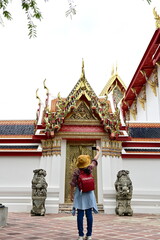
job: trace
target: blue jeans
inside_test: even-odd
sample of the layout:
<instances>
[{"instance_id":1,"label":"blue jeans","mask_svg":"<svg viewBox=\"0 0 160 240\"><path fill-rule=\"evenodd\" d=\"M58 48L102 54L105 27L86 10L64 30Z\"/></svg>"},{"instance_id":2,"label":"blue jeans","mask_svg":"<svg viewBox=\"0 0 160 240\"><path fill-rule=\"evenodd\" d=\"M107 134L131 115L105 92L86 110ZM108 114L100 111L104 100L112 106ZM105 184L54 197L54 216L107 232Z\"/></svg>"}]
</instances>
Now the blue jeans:
<instances>
[{"instance_id":1,"label":"blue jeans","mask_svg":"<svg viewBox=\"0 0 160 240\"><path fill-rule=\"evenodd\" d=\"M89 236L93 235L92 234L93 218L92 213L92 208L84 210L78 209L77 210L77 224L79 235L80 236L84 237L82 236L84 236L83 227L83 223L84 211L87 219L87 234L85 235Z\"/></svg>"}]
</instances>

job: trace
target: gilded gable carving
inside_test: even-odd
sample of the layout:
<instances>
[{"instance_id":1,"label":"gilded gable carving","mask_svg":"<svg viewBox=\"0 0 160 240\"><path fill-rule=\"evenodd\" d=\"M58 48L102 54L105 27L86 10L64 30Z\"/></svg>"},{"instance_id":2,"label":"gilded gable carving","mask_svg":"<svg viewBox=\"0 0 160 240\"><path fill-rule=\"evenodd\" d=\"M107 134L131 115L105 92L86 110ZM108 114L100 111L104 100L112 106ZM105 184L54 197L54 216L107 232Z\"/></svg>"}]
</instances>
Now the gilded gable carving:
<instances>
[{"instance_id":1,"label":"gilded gable carving","mask_svg":"<svg viewBox=\"0 0 160 240\"><path fill-rule=\"evenodd\" d=\"M97 118L95 117L87 106L85 102L81 102L78 107L73 110L73 114L71 115L69 119L80 120L92 120Z\"/></svg>"}]
</instances>

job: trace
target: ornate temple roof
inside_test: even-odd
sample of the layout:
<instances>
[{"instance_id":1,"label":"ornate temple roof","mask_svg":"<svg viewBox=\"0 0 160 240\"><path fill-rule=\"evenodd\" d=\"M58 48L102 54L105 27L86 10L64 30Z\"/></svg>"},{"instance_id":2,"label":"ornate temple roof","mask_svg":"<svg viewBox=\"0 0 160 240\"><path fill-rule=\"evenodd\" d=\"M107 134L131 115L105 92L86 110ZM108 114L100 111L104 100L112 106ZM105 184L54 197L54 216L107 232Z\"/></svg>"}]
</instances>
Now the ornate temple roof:
<instances>
[{"instance_id":1,"label":"ornate temple roof","mask_svg":"<svg viewBox=\"0 0 160 240\"><path fill-rule=\"evenodd\" d=\"M70 93L67 98L61 98L60 93L59 93L57 98L53 100L52 99L51 108L46 104L43 113L41 130L43 128L45 129L40 133L44 132L49 137L54 137L55 134L59 132L64 124L73 125L73 121L77 125L90 125L90 129L92 125L101 125L105 132L113 132L118 135L119 131L120 125L120 119L118 107L114 113L112 113L110 102L107 96L101 98L97 97L97 96L90 85L85 76L84 66L84 62L82 59L82 70L80 78ZM47 92L46 103L48 103L48 90ZM36 129L40 128L36 124ZM37 119L37 123L40 121ZM38 116L39 111L36 115Z\"/></svg>"},{"instance_id":2,"label":"ornate temple roof","mask_svg":"<svg viewBox=\"0 0 160 240\"><path fill-rule=\"evenodd\" d=\"M123 100L122 103L122 107L123 115L125 116L126 113L133 103L135 99L142 89L144 85L149 78L153 71L156 65L159 64L160 58L160 29L157 29L154 34L148 46L140 63L128 87Z\"/></svg>"},{"instance_id":3,"label":"ornate temple roof","mask_svg":"<svg viewBox=\"0 0 160 240\"><path fill-rule=\"evenodd\" d=\"M6 156L10 155L15 156L27 156L25 155L32 156L39 156L43 153L38 149L39 147L40 141L38 140L35 141L33 138L34 132L34 120L1 120L0 123L0 156Z\"/></svg>"},{"instance_id":4,"label":"ornate temple roof","mask_svg":"<svg viewBox=\"0 0 160 240\"><path fill-rule=\"evenodd\" d=\"M155 139L160 141L160 124L158 123L139 123L135 124L130 124L129 127L129 133L132 139L134 138L135 140L135 138L142 139L146 139L146 141L149 139Z\"/></svg>"},{"instance_id":5,"label":"ornate temple roof","mask_svg":"<svg viewBox=\"0 0 160 240\"><path fill-rule=\"evenodd\" d=\"M129 123L129 127L128 125L129 131L130 141L123 142L122 144L123 148L123 152L122 157L125 158L160 158L160 123Z\"/></svg>"},{"instance_id":6,"label":"ornate temple roof","mask_svg":"<svg viewBox=\"0 0 160 240\"><path fill-rule=\"evenodd\" d=\"M149 82L149 77L157 71L157 67L160 63L160 17L154 9L153 12L155 17L156 23L156 29L150 42L146 50L130 83L125 94L124 98L122 102L122 109L124 118L126 119L128 113L138 97L139 93L144 91L145 86L147 81ZM142 122L133 122L135 123L128 122L128 128L129 134L131 138L130 141L123 142L123 150L122 158L160 158L160 124L155 122L156 123ZM139 103L141 103L143 108L143 101Z\"/></svg>"},{"instance_id":7,"label":"ornate temple roof","mask_svg":"<svg viewBox=\"0 0 160 240\"><path fill-rule=\"evenodd\" d=\"M123 94L124 94L125 90L126 90L126 86L120 77L117 71L117 65L115 69L114 70L114 66L111 73L111 77L109 79L107 83L103 89L100 94L100 96L104 96L109 94L115 87L118 87Z\"/></svg>"},{"instance_id":8,"label":"ornate temple roof","mask_svg":"<svg viewBox=\"0 0 160 240\"><path fill-rule=\"evenodd\" d=\"M0 138L8 138L12 136L21 137L25 136L26 137L32 137L32 136L34 133L34 121L32 120L2 120L4 121L0 121Z\"/></svg>"}]
</instances>

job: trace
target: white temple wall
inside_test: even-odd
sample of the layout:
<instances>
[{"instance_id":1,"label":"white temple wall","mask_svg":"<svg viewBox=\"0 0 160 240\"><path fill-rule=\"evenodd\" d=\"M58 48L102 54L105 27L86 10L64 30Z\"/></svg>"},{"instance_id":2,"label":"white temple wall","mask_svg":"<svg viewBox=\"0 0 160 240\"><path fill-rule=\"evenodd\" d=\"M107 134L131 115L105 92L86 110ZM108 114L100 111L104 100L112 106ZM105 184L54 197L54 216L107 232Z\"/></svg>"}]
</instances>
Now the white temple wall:
<instances>
[{"instance_id":1,"label":"white temple wall","mask_svg":"<svg viewBox=\"0 0 160 240\"><path fill-rule=\"evenodd\" d=\"M29 213L32 207L32 200L31 196L32 192L32 186L31 182L33 177L33 170L40 168L46 169L47 173L46 180L48 184L46 204L46 213L57 213L59 208L59 203L64 203L65 172L66 158L66 141L63 139L61 146L61 155L55 155L51 157L1 157L0 160L1 167L0 172L1 179L0 184L0 202L9 208L9 212L27 212ZM104 212L107 214L115 214L116 200L116 193L114 185L117 178L118 171L124 169L130 172L129 176L133 184L133 195L131 205L134 213L150 213L152 214L160 212L160 177L159 173L160 165L160 159L124 159L116 157L104 156L100 156L97 169L98 189L98 203L103 203L104 207Z\"/></svg>"},{"instance_id":2,"label":"white temple wall","mask_svg":"<svg viewBox=\"0 0 160 240\"><path fill-rule=\"evenodd\" d=\"M119 170L122 170L122 159L120 156L119 158L117 157L103 156L101 162L102 160L102 170L103 188L103 202L104 212L107 214L113 214L115 213L116 199L115 201L116 194L114 184L115 183L117 174Z\"/></svg>"},{"instance_id":3,"label":"white temple wall","mask_svg":"<svg viewBox=\"0 0 160 240\"><path fill-rule=\"evenodd\" d=\"M60 177L61 175L60 180L60 197L59 201L60 203L64 203L65 193L65 179L66 163L66 140L62 140L61 145L61 164Z\"/></svg>"},{"instance_id":4,"label":"white temple wall","mask_svg":"<svg viewBox=\"0 0 160 240\"><path fill-rule=\"evenodd\" d=\"M103 204L103 176L102 171L103 167L102 162L102 156L101 153L98 159L97 174L97 178L98 194L98 202L99 204ZM98 140L96 141L96 145L101 147L101 142L102 141Z\"/></svg>"},{"instance_id":5,"label":"white temple wall","mask_svg":"<svg viewBox=\"0 0 160 240\"><path fill-rule=\"evenodd\" d=\"M1 203L8 207L10 212L30 212L32 205L32 184L31 182L33 178L33 170L41 168L45 170L47 174L45 178L48 184L47 191L47 196L45 204L46 208L46 213L57 213L59 208L60 183L61 175L60 171L61 167L61 159L60 155L56 155L49 157L30 157L32 156L24 157L1 157L0 160L1 167L0 170L1 181L0 182L0 203Z\"/></svg>"},{"instance_id":6,"label":"white temple wall","mask_svg":"<svg viewBox=\"0 0 160 240\"><path fill-rule=\"evenodd\" d=\"M116 157L110 158L109 156L105 157L103 155L102 160L102 165L103 187L103 196L104 212L107 214L115 214L116 202L116 193L115 189L114 184L117 178L118 171L123 169L129 171L130 173L129 175L133 185L133 194L131 202L131 206L134 213L146 213L155 214L160 212L160 194L159 190L160 184L160 177L159 173L160 165L160 159L128 159L114 158Z\"/></svg>"},{"instance_id":7,"label":"white temple wall","mask_svg":"<svg viewBox=\"0 0 160 240\"><path fill-rule=\"evenodd\" d=\"M61 156L59 155L55 155L51 156L41 157L40 164L39 168L46 170L47 176L46 174L46 178L45 178L48 185L47 189L47 193L46 204L45 203L46 209L46 213L58 213L59 208L59 204L60 186L60 181L61 175L60 171L61 165Z\"/></svg>"},{"instance_id":8,"label":"white temple wall","mask_svg":"<svg viewBox=\"0 0 160 240\"><path fill-rule=\"evenodd\" d=\"M160 165L160 159L146 159L140 158L142 159L124 159L123 162L123 168L127 170L129 170L130 174L129 175L133 185L133 195L131 203L132 208L134 213L148 213L152 214L156 213L160 213L160 190L159 192L160 184L160 177L159 173Z\"/></svg>"},{"instance_id":9,"label":"white temple wall","mask_svg":"<svg viewBox=\"0 0 160 240\"><path fill-rule=\"evenodd\" d=\"M28 212L31 208L31 202L32 186L31 182L33 177L33 170L39 168L40 158L41 157L26 157L3 156L5 157L0 157L0 166L1 164L0 171L0 202L9 208L7 209L11 212Z\"/></svg>"}]
</instances>

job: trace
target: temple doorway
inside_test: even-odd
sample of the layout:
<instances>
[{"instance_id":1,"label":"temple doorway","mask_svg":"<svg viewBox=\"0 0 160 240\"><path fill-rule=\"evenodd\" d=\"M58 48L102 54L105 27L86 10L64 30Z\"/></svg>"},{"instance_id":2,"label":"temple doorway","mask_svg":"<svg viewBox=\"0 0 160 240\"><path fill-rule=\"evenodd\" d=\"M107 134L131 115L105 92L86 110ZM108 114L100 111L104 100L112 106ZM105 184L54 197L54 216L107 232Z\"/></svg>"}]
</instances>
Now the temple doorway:
<instances>
[{"instance_id":1,"label":"temple doorway","mask_svg":"<svg viewBox=\"0 0 160 240\"><path fill-rule=\"evenodd\" d=\"M69 141L67 142L66 157L66 163L65 182L65 203L71 203L70 198L70 183L74 169L76 168L76 160L79 155L83 154L87 155L87 154L91 156L91 158L92 160L96 153L97 152L92 150L92 146L93 146L97 145L95 141L85 142L73 141L75 142ZM96 167L93 172L95 183L97 183L97 169ZM97 200L97 184L96 185L95 194Z\"/></svg>"}]
</instances>

